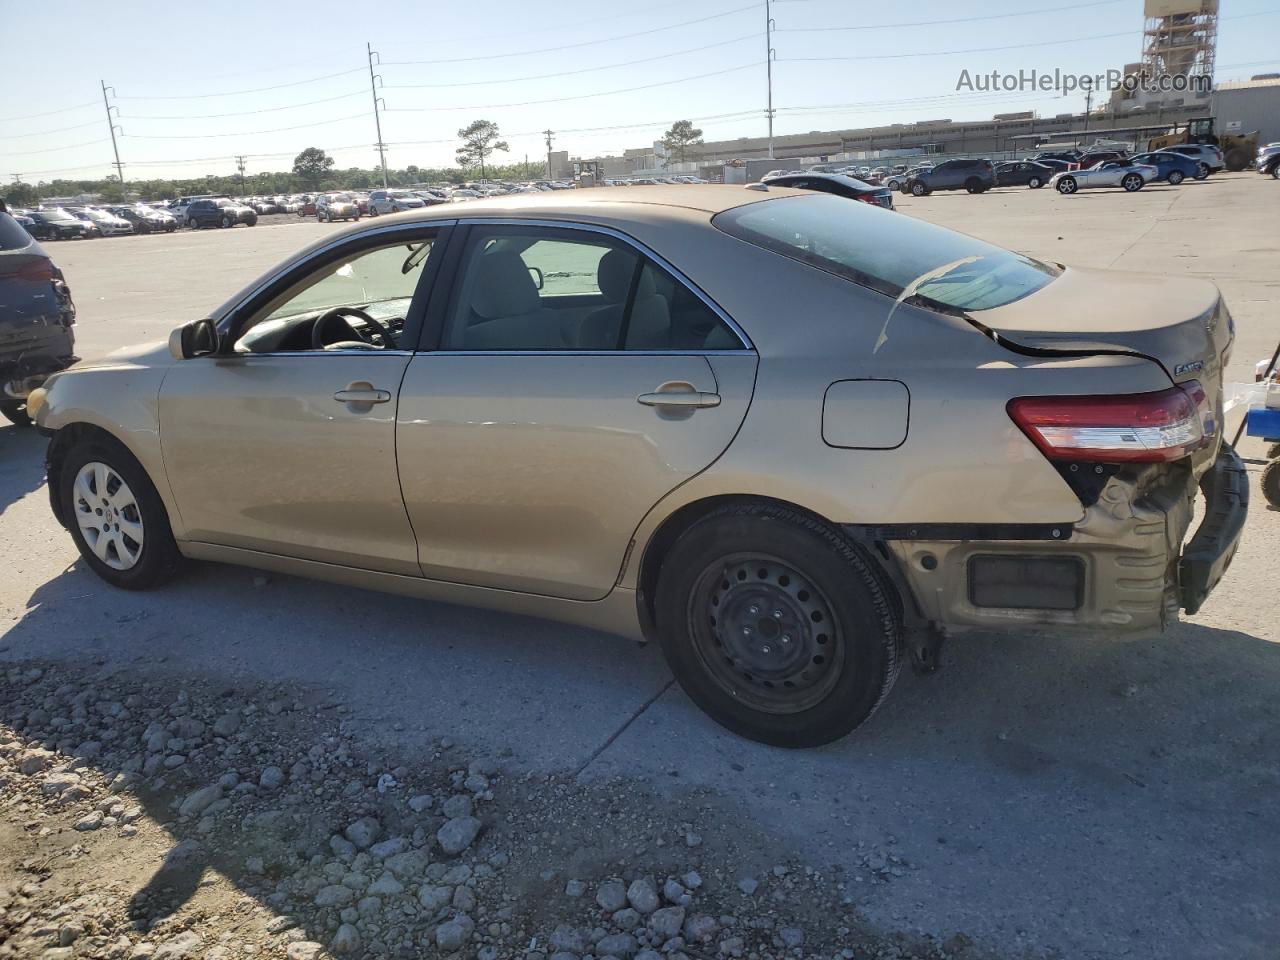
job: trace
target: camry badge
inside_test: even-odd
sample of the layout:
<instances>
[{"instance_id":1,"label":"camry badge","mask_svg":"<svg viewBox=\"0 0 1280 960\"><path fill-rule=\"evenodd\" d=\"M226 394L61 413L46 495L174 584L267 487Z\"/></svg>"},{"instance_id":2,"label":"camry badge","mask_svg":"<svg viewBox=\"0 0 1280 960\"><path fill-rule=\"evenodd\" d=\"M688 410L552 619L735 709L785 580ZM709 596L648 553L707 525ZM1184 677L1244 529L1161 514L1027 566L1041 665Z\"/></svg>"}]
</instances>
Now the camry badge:
<instances>
[{"instance_id":1,"label":"camry badge","mask_svg":"<svg viewBox=\"0 0 1280 960\"><path fill-rule=\"evenodd\" d=\"M1185 374L1198 372L1202 370L1204 365L1202 361L1194 361L1180 364L1174 366L1174 376L1179 376Z\"/></svg>"}]
</instances>

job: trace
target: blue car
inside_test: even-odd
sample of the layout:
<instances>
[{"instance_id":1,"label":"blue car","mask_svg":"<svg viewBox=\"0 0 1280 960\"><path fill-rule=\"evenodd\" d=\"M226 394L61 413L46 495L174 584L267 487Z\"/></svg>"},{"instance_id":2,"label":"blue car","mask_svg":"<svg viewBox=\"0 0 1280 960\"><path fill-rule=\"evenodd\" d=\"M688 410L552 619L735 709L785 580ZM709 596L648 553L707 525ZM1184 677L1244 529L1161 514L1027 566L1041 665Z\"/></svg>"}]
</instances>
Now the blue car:
<instances>
[{"instance_id":1,"label":"blue car","mask_svg":"<svg viewBox=\"0 0 1280 960\"><path fill-rule=\"evenodd\" d=\"M1158 180L1163 180L1173 185L1179 185L1184 179L1197 177L1200 165L1192 158L1170 151L1161 150L1135 155L1131 158L1134 162L1154 166L1159 170Z\"/></svg>"}]
</instances>

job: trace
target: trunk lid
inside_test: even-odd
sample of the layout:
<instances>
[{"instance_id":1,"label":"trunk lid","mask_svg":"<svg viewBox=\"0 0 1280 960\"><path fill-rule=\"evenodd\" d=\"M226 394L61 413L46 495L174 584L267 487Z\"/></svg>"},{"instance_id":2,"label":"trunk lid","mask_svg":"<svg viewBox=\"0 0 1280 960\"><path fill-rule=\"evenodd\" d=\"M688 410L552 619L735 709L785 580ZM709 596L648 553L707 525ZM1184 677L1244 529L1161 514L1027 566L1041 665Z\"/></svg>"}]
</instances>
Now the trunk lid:
<instances>
[{"instance_id":1,"label":"trunk lid","mask_svg":"<svg viewBox=\"0 0 1280 960\"><path fill-rule=\"evenodd\" d=\"M1158 362L1176 383L1194 379L1217 388L1232 338L1231 324L1216 286L1203 280L1074 268L1067 268L1059 277L1036 292L1004 306L971 313L972 320L993 333L1010 348L1038 352L1080 354L1115 352L1142 355Z\"/></svg>"},{"instance_id":2,"label":"trunk lid","mask_svg":"<svg viewBox=\"0 0 1280 960\"><path fill-rule=\"evenodd\" d=\"M1229 358L1234 332L1233 324L1216 285L1204 280L1067 267L1059 277L1033 294L1003 306L971 313L969 318L1013 351L1066 355L1121 353L1143 356L1159 363L1174 383L1199 382L1205 393L1205 431L1221 435L1223 370ZM1197 468L1203 468L1217 451L1217 442L1196 457ZM1117 384L1115 393L1128 393L1124 384Z\"/></svg>"}]
</instances>

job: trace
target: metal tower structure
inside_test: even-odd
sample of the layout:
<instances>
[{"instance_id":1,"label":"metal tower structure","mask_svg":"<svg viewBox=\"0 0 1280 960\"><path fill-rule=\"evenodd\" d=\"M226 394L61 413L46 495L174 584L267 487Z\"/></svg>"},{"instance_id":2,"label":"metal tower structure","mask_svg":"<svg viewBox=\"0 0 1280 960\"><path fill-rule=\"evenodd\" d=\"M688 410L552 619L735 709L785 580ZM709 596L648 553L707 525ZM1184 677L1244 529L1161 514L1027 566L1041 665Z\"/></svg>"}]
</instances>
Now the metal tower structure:
<instances>
[{"instance_id":1,"label":"metal tower structure","mask_svg":"<svg viewBox=\"0 0 1280 960\"><path fill-rule=\"evenodd\" d=\"M1141 69L1143 76L1149 80L1157 80L1162 77L1206 77L1211 85L1213 77L1217 35L1218 0L1144 0L1144 33Z\"/></svg>"}]
</instances>

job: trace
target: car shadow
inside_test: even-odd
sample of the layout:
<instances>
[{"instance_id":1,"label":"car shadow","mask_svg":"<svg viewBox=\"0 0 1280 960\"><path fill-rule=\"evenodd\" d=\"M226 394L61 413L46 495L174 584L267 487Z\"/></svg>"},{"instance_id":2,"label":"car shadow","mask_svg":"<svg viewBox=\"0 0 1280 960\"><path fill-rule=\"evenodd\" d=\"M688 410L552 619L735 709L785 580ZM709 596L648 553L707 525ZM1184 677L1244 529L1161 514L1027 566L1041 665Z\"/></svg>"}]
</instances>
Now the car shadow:
<instances>
[{"instance_id":1,"label":"car shadow","mask_svg":"<svg viewBox=\"0 0 1280 960\"><path fill-rule=\"evenodd\" d=\"M0 429L0 518L14 504L42 486L45 480L43 461L48 441L33 428L12 426L6 422Z\"/></svg>"}]
</instances>

